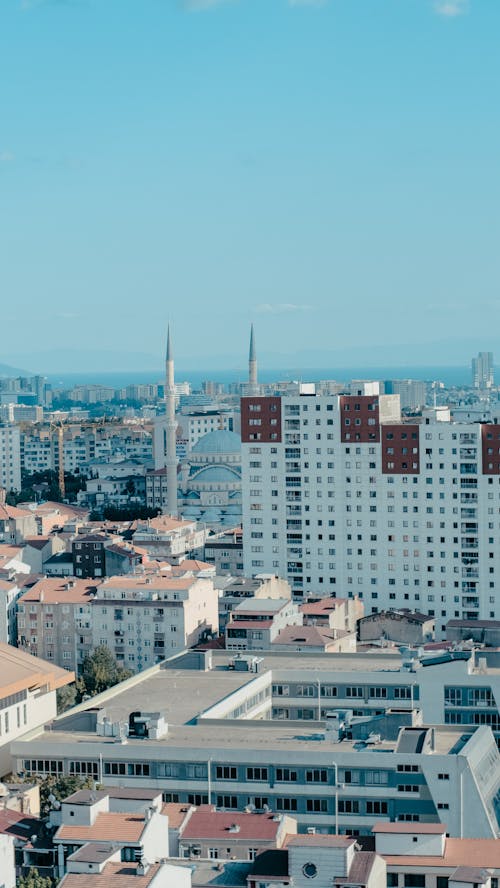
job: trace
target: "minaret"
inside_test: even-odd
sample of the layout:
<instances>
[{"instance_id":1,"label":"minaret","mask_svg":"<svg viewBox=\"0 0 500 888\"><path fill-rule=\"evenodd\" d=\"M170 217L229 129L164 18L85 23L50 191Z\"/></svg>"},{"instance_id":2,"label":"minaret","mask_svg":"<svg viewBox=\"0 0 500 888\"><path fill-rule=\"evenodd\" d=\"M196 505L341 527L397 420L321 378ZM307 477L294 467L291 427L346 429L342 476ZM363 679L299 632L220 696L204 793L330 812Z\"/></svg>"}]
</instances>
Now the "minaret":
<instances>
[{"instance_id":1,"label":"minaret","mask_svg":"<svg viewBox=\"0 0 500 888\"><path fill-rule=\"evenodd\" d=\"M175 396L173 353L169 326L167 337L166 360L166 386L165 390L166 410L166 469L167 491L167 514L177 518L177 466L176 443Z\"/></svg>"},{"instance_id":2,"label":"minaret","mask_svg":"<svg viewBox=\"0 0 500 888\"><path fill-rule=\"evenodd\" d=\"M257 363L254 334L254 328L251 324L249 355L249 368L248 391L248 395L254 396L259 394L259 387L257 379Z\"/></svg>"}]
</instances>

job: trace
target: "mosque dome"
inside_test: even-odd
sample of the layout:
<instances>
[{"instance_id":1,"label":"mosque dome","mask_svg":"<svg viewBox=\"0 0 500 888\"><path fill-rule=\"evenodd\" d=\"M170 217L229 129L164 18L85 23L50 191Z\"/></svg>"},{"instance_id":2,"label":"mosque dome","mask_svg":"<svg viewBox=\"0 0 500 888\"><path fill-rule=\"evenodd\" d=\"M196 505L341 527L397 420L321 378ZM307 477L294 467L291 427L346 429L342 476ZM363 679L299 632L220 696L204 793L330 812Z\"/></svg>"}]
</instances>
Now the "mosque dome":
<instances>
[{"instance_id":1,"label":"mosque dome","mask_svg":"<svg viewBox=\"0 0 500 888\"><path fill-rule=\"evenodd\" d=\"M241 443L240 436L231 431L225 430L217 430L202 436L192 448L192 453L203 454L220 454L239 453L241 450Z\"/></svg>"},{"instance_id":2,"label":"mosque dome","mask_svg":"<svg viewBox=\"0 0 500 888\"><path fill-rule=\"evenodd\" d=\"M230 469L223 465L210 465L203 468L198 472L191 479L193 483L206 483L210 484L215 483L236 483L241 482L241 477L239 472Z\"/></svg>"}]
</instances>

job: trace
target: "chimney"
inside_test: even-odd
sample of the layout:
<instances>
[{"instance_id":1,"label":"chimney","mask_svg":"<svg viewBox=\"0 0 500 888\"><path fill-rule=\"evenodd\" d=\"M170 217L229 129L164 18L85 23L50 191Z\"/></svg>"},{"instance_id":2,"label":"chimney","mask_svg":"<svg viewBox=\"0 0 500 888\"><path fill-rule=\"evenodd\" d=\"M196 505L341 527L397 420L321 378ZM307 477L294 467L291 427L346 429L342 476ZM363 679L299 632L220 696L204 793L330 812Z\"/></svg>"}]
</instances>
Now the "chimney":
<instances>
[{"instance_id":1,"label":"chimney","mask_svg":"<svg viewBox=\"0 0 500 888\"><path fill-rule=\"evenodd\" d=\"M136 871L136 875L141 877L147 874L150 868L150 865L144 857L143 854L137 864Z\"/></svg>"},{"instance_id":2,"label":"chimney","mask_svg":"<svg viewBox=\"0 0 500 888\"><path fill-rule=\"evenodd\" d=\"M6 502L6 492L5 488L1 487L0 488L0 506L5 506Z\"/></svg>"}]
</instances>

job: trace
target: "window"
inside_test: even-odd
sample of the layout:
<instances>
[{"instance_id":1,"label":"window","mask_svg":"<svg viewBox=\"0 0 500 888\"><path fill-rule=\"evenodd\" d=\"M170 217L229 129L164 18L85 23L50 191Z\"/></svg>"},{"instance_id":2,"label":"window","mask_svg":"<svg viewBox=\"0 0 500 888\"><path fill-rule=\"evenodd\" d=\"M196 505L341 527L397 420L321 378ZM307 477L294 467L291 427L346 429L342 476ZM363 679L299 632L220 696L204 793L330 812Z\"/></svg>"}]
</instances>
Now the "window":
<instances>
[{"instance_id":1,"label":"window","mask_svg":"<svg viewBox=\"0 0 500 888\"><path fill-rule=\"evenodd\" d=\"M251 780L268 781L268 767L248 767L246 772L247 780Z\"/></svg>"},{"instance_id":2,"label":"window","mask_svg":"<svg viewBox=\"0 0 500 888\"><path fill-rule=\"evenodd\" d=\"M314 769L306 771L306 782L328 782L328 776L327 769Z\"/></svg>"},{"instance_id":3,"label":"window","mask_svg":"<svg viewBox=\"0 0 500 888\"><path fill-rule=\"evenodd\" d=\"M276 780L280 782L287 782L285 781L293 782L297 781L297 771L287 768L276 768Z\"/></svg>"},{"instance_id":4,"label":"window","mask_svg":"<svg viewBox=\"0 0 500 888\"><path fill-rule=\"evenodd\" d=\"M425 888L425 874L409 873L404 874L404 884L405 888Z\"/></svg>"},{"instance_id":5,"label":"window","mask_svg":"<svg viewBox=\"0 0 500 888\"><path fill-rule=\"evenodd\" d=\"M382 814L387 814L388 810L388 803L385 801L378 801L366 801L366 813L375 815Z\"/></svg>"},{"instance_id":6,"label":"window","mask_svg":"<svg viewBox=\"0 0 500 888\"><path fill-rule=\"evenodd\" d=\"M226 779L237 780L237 767L220 766L216 766L216 775L217 779Z\"/></svg>"},{"instance_id":7,"label":"window","mask_svg":"<svg viewBox=\"0 0 500 888\"><path fill-rule=\"evenodd\" d=\"M322 813L328 813L328 799L306 799L306 808L307 812Z\"/></svg>"}]
</instances>

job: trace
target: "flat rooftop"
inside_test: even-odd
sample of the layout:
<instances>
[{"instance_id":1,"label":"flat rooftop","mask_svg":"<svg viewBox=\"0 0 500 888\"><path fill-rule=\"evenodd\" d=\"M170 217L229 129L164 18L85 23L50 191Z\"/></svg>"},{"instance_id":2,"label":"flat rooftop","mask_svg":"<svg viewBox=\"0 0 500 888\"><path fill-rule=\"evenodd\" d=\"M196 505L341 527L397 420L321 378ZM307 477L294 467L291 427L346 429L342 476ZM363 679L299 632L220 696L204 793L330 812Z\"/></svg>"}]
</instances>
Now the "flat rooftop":
<instances>
[{"instance_id":1,"label":"flat rooftop","mask_svg":"<svg viewBox=\"0 0 500 888\"><path fill-rule=\"evenodd\" d=\"M362 667L367 681L373 681L375 671L393 669L401 663L399 657L392 655L302 655L297 669L297 655L263 655L260 673L232 671L227 668L232 657L229 652L213 652L213 667L210 671L182 668L183 657L168 661L168 668L154 669L96 697L54 720L48 732L41 728L24 736L34 755L37 738L46 747L46 743L65 744L112 744L117 749L116 738L97 736L89 718L81 714L103 710L110 722L128 722L130 713L136 711L160 712L168 724L168 734L157 740L129 737L123 751L148 744L148 756L157 747L159 758L168 749L216 750L241 748L244 756L252 749L258 757L265 749L285 748L306 754L314 743L315 752L324 754L354 752L361 747L360 742L347 740L337 743L324 739L324 723L312 720L303 721L234 719L220 720L222 716L200 717L215 705L272 669L273 681L299 680L313 682L324 679L338 682L340 672ZM434 752L441 755L456 750L463 745L466 732L458 726L440 726L435 729ZM366 750L377 754L396 751L397 741L384 740ZM405 754L417 751L408 737L408 743L399 745L399 751ZM415 679L406 673L401 673L401 681L405 684ZM16 748L15 755L23 755L21 741L14 741ZM317 703L313 697L304 702L313 709ZM82 748L81 754L91 752ZM236 699L234 706L242 702Z\"/></svg>"}]
</instances>

